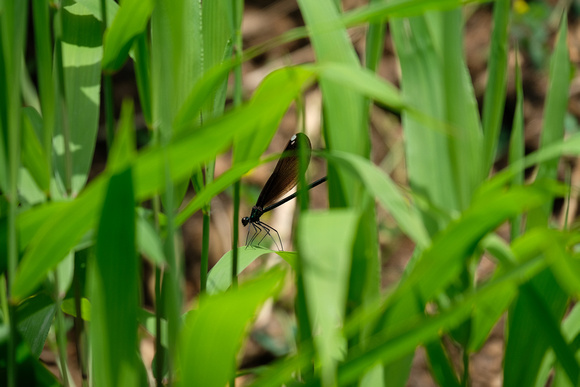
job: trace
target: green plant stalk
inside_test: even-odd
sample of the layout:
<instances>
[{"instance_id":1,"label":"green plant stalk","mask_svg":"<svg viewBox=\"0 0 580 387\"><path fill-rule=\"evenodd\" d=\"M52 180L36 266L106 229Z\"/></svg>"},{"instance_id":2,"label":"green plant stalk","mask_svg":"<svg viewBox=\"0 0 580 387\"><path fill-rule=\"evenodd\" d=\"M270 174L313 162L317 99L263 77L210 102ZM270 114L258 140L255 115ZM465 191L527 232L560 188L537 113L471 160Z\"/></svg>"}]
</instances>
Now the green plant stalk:
<instances>
[{"instance_id":1,"label":"green plant stalk","mask_svg":"<svg viewBox=\"0 0 580 387\"><path fill-rule=\"evenodd\" d=\"M66 331L64 317L61 307L61 298L59 293L58 295L59 281L58 270L54 270L53 274L54 276L54 293L56 308L56 313L55 330L57 343L60 368L63 385L66 387L70 385L68 377L67 349L66 336Z\"/></svg>"},{"instance_id":2,"label":"green plant stalk","mask_svg":"<svg viewBox=\"0 0 580 387\"><path fill-rule=\"evenodd\" d=\"M113 98L113 86L111 76L107 74L103 74L104 93L105 107L105 121L106 131L107 149L110 150L112 146L114 137Z\"/></svg>"},{"instance_id":3,"label":"green plant stalk","mask_svg":"<svg viewBox=\"0 0 580 387\"><path fill-rule=\"evenodd\" d=\"M11 299L11 288L16 272L18 261L17 217L18 213L18 173L20 166L20 153L21 135L20 131L21 119L21 99L20 80L22 53L25 39L28 1L5 1L1 16L2 24L2 45L4 66L5 76L3 82L6 89L3 94L8 100L2 102L6 104L6 118L7 128L2 128L7 138L8 174L8 182L7 251L7 296L9 304L9 322L10 332L8 340L7 368L7 386L12 387L17 385L16 345L17 347L16 306Z\"/></svg>"},{"instance_id":4,"label":"green plant stalk","mask_svg":"<svg viewBox=\"0 0 580 387\"><path fill-rule=\"evenodd\" d=\"M232 287L237 287L238 283L237 273L238 269L238 250L239 228L239 216L240 198L241 182L237 180L234 186L234 192L233 199L234 203L233 222L232 245Z\"/></svg>"},{"instance_id":5,"label":"green plant stalk","mask_svg":"<svg viewBox=\"0 0 580 387\"><path fill-rule=\"evenodd\" d=\"M163 386L163 368L165 356L164 349L161 342L161 327L162 313L164 306L163 299L161 293L161 285L162 271L160 267L156 265L155 270L155 350L156 356L155 371L156 385L159 387ZM160 197L157 195L152 198L154 219L156 232L160 235L160 224L159 220L160 208Z\"/></svg>"},{"instance_id":6,"label":"green plant stalk","mask_svg":"<svg viewBox=\"0 0 580 387\"><path fill-rule=\"evenodd\" d=\"M234 56L239 62L234 68L234 94L233 98L235 107L241 106L243 98L242 91L242 72L243 44L241 30L241 22L243 14L243 2L239 0L232 0L234 36ZM234 184L234 210L232 244L233 255L232 264L232 286L236 288L238 281L237 277L238 267L238 250L237 248L239 236L239 214L240 198L241 182L239 181ZM235 387L235 376L232 384Z\"/></svg>"},{"instance_id":7,"label":"green plant stalk","mask_svg":"<svg viewBox=\"0 0 580 387\"><path fill-rule=\"evenodd\" d=\"M77 355L77 360L80 370L84 386L87 381L86 354L86 347L83 340L84 324L82 317L82 308L81 304L82 300L82 296L80 280L80 269L81 265L80 258L80 252L74 252L74 273L73 280L74 298L76 315L74 320L75 340Z\"/></svg>"},{"instance_id":8,"label":"green plant stalk","mask_svg":"<svg viewBox=\"0 0 580 387\"><path fill-rule=\"evenodd\" d=\"M234 36L234 47L233 51L236 59L239 61L234 68L234 107L240 107L243 101L242 88L242 79L243 45L241 29L241 23L243 15L243 0L232 0ZM238 284L238 251L239 229L239 212L240 200L241 182L239 179L234 185L234 202L232 246L232 288L235 289ZM236 374L234 373L230 381L230 387L235 387ZM235 368L237 369L237 363L234 357Z\"/></svg>"},{"instance_id":9,"label":"green plant stalk","mask_svg":"<svg viewBox=\"0 0 580 387\"><path fill-rule=\"evenodd\" d=\"M166 183L166 190L164 196L166 207L166 229L165 252L168 270L164 272L163 280L162 295L168 331L168 379L172 381L175 362L175 352L177 348L177 344L180 325L180 311L181 307L180 286L180 280L181 276L180 263L176 252L174 236L175 230L173 209L173 198L174 192L171 180L168 162L168 158L166 158L166 169L165 173Z\"/></svg>"},{"instance_id":10,"label":"green plant stalk","mask_svg":"<svg viewBox=\"0 0 580 387\"><path fill-rule=\"evenodd\" d=\"M210 223L210 217L209 206L203 210L203 223L202 246L201 258L200 271L200 293L205 293L206 289L208 272L209 243Z\"/></svg>"},{"instance_id":11,"label":"green plant stalk","mask_svg":"<svg viewBox=\"0 0 580 387\"><path fill-rule=\"evenodd\" d=\"M151 127L152 123L152 113L151 90L151 83L149 61L148 62L149 55L145 32L138 36L135 41L135 53L136 57L135 66L135 71L138 90L143 115L148 126Z\"/></svg>"},{"instance_id":12,"label":"green plant stalk","mask_svg":"<svg viewBox=\"0 0 580 387\"><path fill-rule=\"evenodd\" d=\"M520 66L518 61L519 51L516 46L515 80L516 86L516 104L509 147L509 161L510 165L515 163L524 158L524 135L523 130L524 126L523 117L523 89ZM521 233L522 217L521 215L511 220L511 231L510 235L513 242ZM524 169L513 176L513 184L523 184L524 180Z\"/></svg>"},{"instance_id":13,"label":"green plant stalk","mask_svg":"<svg viewBox=\"0 0 580 387\"><path fill-rule=\"evenodd\" d=\"M306 294L304 286L303 263L299 253L296 262L296 286L297 292L294 309L297 320L297 331L296 344L299 351L305 343L310 343L312 339L312 328L307 303ZM300 162L299 165L298 197L297 198L300 211L299 216L308 209L308 191L301 188L306 186L305 176L307 163L305 149L300 146L299 151ZM303 98L297 98L295 104L298 117L296 121L301 124L297 131L304 132L306 125L305 108ZM295 248L300 251L297 238L294 238ZM294 233L295 237L299 233ZM311 370L306 371L311 373Z\"/></svg>"}]
</instances>

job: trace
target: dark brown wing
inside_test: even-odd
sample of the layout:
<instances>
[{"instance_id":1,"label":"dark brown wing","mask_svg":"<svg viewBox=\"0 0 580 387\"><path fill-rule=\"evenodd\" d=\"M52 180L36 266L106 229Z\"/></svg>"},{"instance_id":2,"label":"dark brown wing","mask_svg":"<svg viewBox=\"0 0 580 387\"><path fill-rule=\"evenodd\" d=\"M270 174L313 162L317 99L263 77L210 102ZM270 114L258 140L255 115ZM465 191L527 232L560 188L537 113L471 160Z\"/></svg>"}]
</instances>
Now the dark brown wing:
<instances>
[{"instance_id":1,"label":"dark brown wing","mask_svg":"<svg viewBox=\"0 0 580 387\"><path fill-rule=\"evenodd\" d=\"M263 208L272 204L289 191L296 185L298 180L299 166L298 144L302 143L305 147L307 151L307 167L310 160L311 147L311 143L308 137L302 133L296 133L290 140L284 152L284 155L279 160L273 172L264 186L257 201L256 206Z\"/></svg>"}]
</instances>

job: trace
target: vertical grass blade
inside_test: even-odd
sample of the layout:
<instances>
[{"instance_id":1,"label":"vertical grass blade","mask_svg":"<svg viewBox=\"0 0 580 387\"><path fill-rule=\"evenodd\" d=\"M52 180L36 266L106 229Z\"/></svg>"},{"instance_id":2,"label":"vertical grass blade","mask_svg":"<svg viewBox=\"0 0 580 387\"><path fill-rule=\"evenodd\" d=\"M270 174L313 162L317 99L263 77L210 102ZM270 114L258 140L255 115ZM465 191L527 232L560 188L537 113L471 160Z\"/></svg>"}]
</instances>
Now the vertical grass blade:
<instances>
[{"instance_id":1,"label":"vertical grass blade","mask_svg":"<svg viewBox=\"0 0 580 387\"><path fill-rule=\"evenodd\" d=\"M55 126L54 150L56 158L56 167L60 178L73 196L77 194L85 186L93 156L98 126L100 99L100 84L102 49L101 23L84 3L92 3L88 1L82 3L71 0L64 0L60 12L62 12L62 41L61 41L64 90L67 116L65 125L59 125ZM95 4L99 0L92 0Z\"/></svg>"},{"instance_id":2,"label":"vertical grass blade","mask_svg":"<svg viewBox=\"0 0 580 387\"><path fill-rule=\"evenodd\" d=\"M360 183L356 178L346 172L329 165L328 176L329 203L331 207L354 207L362 209L361 216L357 225L356 237L351 252L351 264L352 270L348 279L349 287L347 299L347 315L354 309L378 296L380 289L380 267L374 202L368 194L364 192ZM371 146L369 132L369 105L361 93L353 89L343 87L340 82L327 78L322 73L319 82L323 97L323 109L324 135L327 148L346 152L369 158ZM329 26L340 26L340 8L332 0L312 1L300 0L298 3L309 31L311 43L315 51L317 62L321 64L335 63L357 69L361 67L353 46L344 27L329 28ZM329 370L323 370L327 376Z\"/></svg>"},{"instance_id":3,"label":"vertical grass blade","mask_svg":"<svg viewBox=\"0 0 580 387\"><path fill-rule=\"evenodd\" d=\"M421 107L421 111L430 116L441 119L445 117L443 113L444 94L442 73L440 60L430 37L426 22L422 16L406 19L393 19L390 23L397 54L402 67L402 95L415 106ZM452 209L458 209L458 195L454 187L452 161L449 156L450 152L447 134L428 128L408 114L404 112L402 117L405 136L405 147L407 171L411 188L416 192L425 196L437 207ZM425 225L430 235L434 235L444 225L423 211L422 213Z\"/></svg>"},{"instance_id":4,"label":"vertical grass blade","mask_svg":"<svg viewBox=\"0 0 580 387\"><path fill-rule=\"evenodd\" d=\"M337 362L341 360L339 354L346 343L338 328L343 325L346 311L346 303L348 291L348 280L351 262L350 252L352 247L359 217L355 211L350 209L338 210L322 213L306 213L301 215L298 239L302 257L302 272L306 299L313 330L321 332L314 337L315 346L321 365L321 377L323 386L336 386L336 372Z\"/></svg>"},{"instance_id":5,"label":"vertical grass blade","mask_svg":"<svg viewBox=\"0 0 580 387\"><path fill-rule=\"evenodd\" d=\"M18 172L20 168L21 136L21 92L20 85L24 45L26 38L28 1L5 1L0 16L0 41L2 53L0 57L0 103L0 115L1 119L0 128L0 134L5 141L0 142L2 156L0 160L3 164L0 176L5 184L2 188L5 193L8 202L7 231L7 246L1 247L7 251L7 281L5 293L10 304L8 310L9 315L4 317L5 324L9 328L8 337L7 366L7 386L12 387L18 386L17 375L17 352L18 338L16 309L12 299L11 289L15 276L18 259L18 251L17 212L19 204L18 189Z\"/></svg>"},{"instance_id":6,"label":"vertical grass blade","mask_svg":"<svg viewBox=\"0 0 580 387\"><path fill-rule=\"evenodd\" d=\"M549 84L545 104L541 138L540 141L540 150L562 140L564 137L564 120L568 104L568 94L571 76L571 67L567 44L567 14L563 14L555 49L550 62ZM532 212L529 216L527 226L529 228L539 226L543 226L547 223L552 211L552 205L547 205L539 211ZM557 170L559 159L553 159L540 164L536 178L539 181L546 179L555 179L557 176Z\"/></svg>"},{"instance_id":7,"label":"vertical grass blade","mask_svg":"<svg viewBox=\"0 0 580 387\"><path fill-rule=\"evenodd\" d=\"M157 1L151 17L151 63L153 120L155 127L159 132L161 143L166 145L174 134L173 123L177 112L201 74L201 55L203 42L201 32L201 4L197 1L178 0L170 3L165 1ZM188 181L184 180L174 186L173 206L179 206L184 197Z\"/></svg>"},{"instance_id":8,"label":"vertical grass blade","mask_svg":"<svg viewBox=\"0 0 580 387\"><path fill-rule=\"evenodd\" d=\"M102 66L103 70L108 72L119 69L125 61L132 45L137 36L145 30L154 6L154 0L125 0L119 9L106 32L104 37Z\"/></svg>"},{"instance_id":9,"label":"vertical grass blade","mask_svg":"<svg viewBox=\"0 0 580 387\"><path fill-rule=\"evenodd\" d=\"M524 120L523 103L524 98L521 71L518 59L519 52L516 49L515 83L516 81L516 104L510 140L509 157L509 163L514 164L524 158L525 149L524 136ZM511 221L511 240L515 239L522 233L522 217L518 216ZM524 184L524 169L515 174L513 181L514 184Z\"/></svg>"},{"instance_id":10,"label":"vertical grass blade","mask_svg":"<svg viewBox=\"0 0 580 387\"><path fill-rule=\"evenodd\" d=\"M450 152L449 156L452 162L454 175L453 179L458 201L458 209L466 209L471 200L474 190L482 181L481 169L482 157L482 136L476 100L464 56L463 49L463 16L460 9L449 11L432 16L440 19L441 27L441 55L443 83L445 89L444 98L445 105L444 110L446 121L451 124L451 132L449 138Z\"/></svg>"},{"instance_id":11,"label":"vertical grass blade","mask_svg":"<svg viewBox=\"0 0 580 387\"><path fill-rule=\"evenodd\" d=\"M487 176L493 164L496 152L499 134L501 129L506 93L507 80L508 40L508 31L511 3L509 0L500 0L494 2L493 9L493 30L489 57L488 70L488 81L485 92L482 118L483 124L484 144L483 177Z\"/></svg>"},{"instance_id":12,"label":"vertical grass blade","mask_svg":"<svg viewBox=\"0 0 580 387\"><path fill-rule=\"evenodd\" d=\"M139 386L145 381L141 379L138 348L137 314L140 302L140 292L139 288L140 268L136 250L135 201L132 170L127 162L132 153L133 135L116 139L117 152L113 149L111 168L117 171L111 178L107 188L97 232L96 252L89 266L89 290L92 306L91 339L93 367L92 374L94 385L116 385ZM121 133L130 134L133 129L130 118L126 118ZM125 109L124 114L130 117L133 109Z\"/></svg>"}]
</instances>

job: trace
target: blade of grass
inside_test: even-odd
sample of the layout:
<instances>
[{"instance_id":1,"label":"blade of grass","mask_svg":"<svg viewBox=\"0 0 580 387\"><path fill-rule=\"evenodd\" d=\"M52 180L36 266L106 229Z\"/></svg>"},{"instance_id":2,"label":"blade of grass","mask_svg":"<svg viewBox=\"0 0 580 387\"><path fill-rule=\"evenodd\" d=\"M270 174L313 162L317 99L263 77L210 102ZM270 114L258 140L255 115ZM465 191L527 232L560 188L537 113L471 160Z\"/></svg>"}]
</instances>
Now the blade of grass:
<instances>
[{"instance_id":1,"label":"blade of grass","mask_svg":"<svg viewBox=\"0 0 580 387\"><path fill-rule=\"evenodd\" d=\"M509 0L494 1L493 12L493 29L488 67L489 78L487 84L484 99L482 122L484 137L484 149L483 176L487 176L493 164L502 123L502 118L505 104L507 80L508 43L508 31L511 3Z\"/></svg>"},{"instance_id":2,"label":"blade of grass","mask_svg":"<svg viewBox=\"0 0 580 387\"><path fill-rule=\"evenodd\" d=\"M421 106L423 112L438 119L443 119L443 81L440 69L441 65L429 36L428 29L424 19L420 18L404 19L393 19L390 23L394 41L401 66L404 70L402 74L402 91L404 98L414 102L416 106ZM404 112L402 118L406 141L405 144L406 162L410 186L414 191L424 195L437 207L448 209L457 209L458 197L454 187L452 167L449 157L441 157L450 154L447 135L427 129L409 114ZM423 221L430 235L434 235L443 225L438 219L433 219L426 213L422 213Z\"/></svg>"},{"instance_id":3,"label":"blade of grass","mask_svg":"<svg viewBox=\"0 0 580 387\"><path fill-rule=\"evenodd\" d=\"M8 349L6 353L7 361L7 386L12 387L18 386L17 373L17 351L18 341L16 307L11 290L15 277L18 260L18 238L17 213L19 202L17 189L18 185L18 172L20 168L21 134L21 93L20 84L24 44L26 40L28 2L11 2L4 2L4 7L0 16L1 24L1 47L2 53L0 60L3 64L0 67L0 106L0 114L4 117L0 126L2 136L7 142L2 144L3 162L7 162L4 171L6 197L8 202L7 229L7 280L6 295L9 304L7 310L9 315L4 317L4 322L9 328Z\"/></svg>"},{"instance_id":4,"label":"blade of grass","mask_svg":"<svg viewBox=\"0 0 580 387\"><path fill-rule=\"evenodd\" d=\"M129 169L112 176L108 187L98 232L95 260L90 268L92 285L90 285L93 316L91 323L92 355L93 362L92 373L94 383L98 385L141 385L137 371L137 308L139 300L138 274L139 267L135 249L135 216L134 209L135 203L132 186L132 175Z\"/></svg>"},{"instance_id":5,"label":"blade of grass","mask_svg":"<svg viewBox=\"0 0 580 387\"><path fill-rule=\"evenodd\" d=\"M91 322L92 358L93 363L91 376L95 385L141 385L138 363L137 350L138 346L137 313L139 302L139 262L136 251L135 200L130 160L134 157L134 146L132 118L133 111L131 105L124 105L122 115L123 117L115 148L111 151L110 167L114 172L107 187L97 233L96 253L93 262L89 264L90 289L93 318Z\"/></svg>"},{"instance_id":6,"label":"blade of grass","mask_svg":"<svg viewBox=\"0 0 580 387\"><path fill-rule=\"evenodd\" d=\"M321 333L313 337L318 358L321 363L322 386L336 386L336 372L337 362L341 360L339 354L344 350L345 340L342 336L338 327L342 326L345 316L348 291L348 280L351 262L350 252L353 244L359 216L356 211L349 209L337 209L326 212L316 213L307 212L301 215L298 240L302 256L301 262L306 300L311 320L311 327Z\"/></svg>"},{"instance_id":7,"label":"blade of grass","mask_svg":"<svg viewBox=\"0 0 580 387\"><path fill-rule=\"evenodd\" d=\"M524 97L523 92L523 88L520 65L518 59L518 50L516 50L516 64L515 69L516 91L517 94L515 111L510 139L509 158L510 165L515 163L523 159L525 155L524 132L524 122L523 101ZM513 240L522 233L522 217L520 216L513 219L511 223L511 240ZM524 184L524 170L522 170L513 176L513 184Z\"/></svg>"},{"instance_id":8,"label":"blade of grass","mask_svg":"<svg viewBox=\"0 0 580 387\"><path fill-rule=\"evenodd\" d=\"M83 4L70 0L64 0L60 11L62 16L62 66L67 119L66 126L56 125L55 130L54 149L56 156L56 167L61 178L70 189L72 195L76 196L85 185L93 156L98 125L100 98L100 63L102 55L101 38L101 24Z\"/></svg>"},{"instance_id":9,"label":"blade of grass","mask_svg":"<svg viewBox=\"0 0 580 387\"><path fill-rule=\"evenodd\" d=\"M154 7L154 0L148 0L143 1L137 0L126 0L121 5L104 36L102 65L103 71L108 72L118 70L123 64L127 58L130 48L135 40L144 30L148 22Z\"/></svg>"}]
</instances>

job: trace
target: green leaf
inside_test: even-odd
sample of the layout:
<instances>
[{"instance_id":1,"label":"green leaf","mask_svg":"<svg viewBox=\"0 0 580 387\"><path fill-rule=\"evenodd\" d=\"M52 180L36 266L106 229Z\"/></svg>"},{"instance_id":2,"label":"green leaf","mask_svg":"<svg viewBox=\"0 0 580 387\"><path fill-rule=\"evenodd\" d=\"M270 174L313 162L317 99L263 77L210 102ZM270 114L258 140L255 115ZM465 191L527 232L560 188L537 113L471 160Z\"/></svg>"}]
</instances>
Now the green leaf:
<instances>
[{"instance_id":1,"label":"green leaf","mask_svg":"<svg viewBox=\"0 0 580 387\"><path fill-rule=\"evenodd\" d=\"M318 72L321 78L329 80L348 88L376 101L380 104L396 111L402 110L406 105L402 98L400 93L397 88L385 80L379 77L374 73L366 69L354 66L337 63L326 63L319 66L313 66L314 70Z\"/></svg>"},{"instance_id":2,"label":"green leaf","mask_svg":"<svg viewBox=\"0 0 580 387\"><path fill-rule=\"evenodd\" d=\"M92 309L91 334L93 381L98 385L142 385L139 381L139 360L137 356L138 347L137 312L140 296L139 280L140 266L136 252L135 219L135 202L131 169L127 169L112 176L108 185L97 233L96 253L88 267L90 282L89 286Z\"/></svg>"},{"instance_id":3,"label":"green leaf","mask_svg":"<svg viewBox=\"0 0 580 387\"><path fill-rule=\"evenodd\" d=\"M507 67L509 43L508 36L508 29L511 4L510 0L500 0L494 2L493 11L493 30L489 57L488 70L489 77L486 88L484 99L482 119L483 121L484 145L484 155L483 172L484 176L488 174L493 164L495 156L501 128L506 95L507 80Z\"/></svg>"},{"instance_id":4,"label":"green leaf","mask_svg":"<svg viewBox=\"0 0 580 387\"><path fill-rule=\"evenodd\" d=\"M510 165L515 163L523 159L525 155L524 128L524 115L523 106L524 100L522 79L520 66L517 58L519 54L516 51L516 65L515 72L517 97L512 129L510 138L509 155L509 161ZM520 216L513 219L511 225L511 238L512 240L519 236L522 231L522 217ZM513 176L513 184L524 184L524 170L522 169Z\"/></svg>"},{"instance_id":5,"label":"green leaf","mask_svg":"<svg viewBox=\"0 0 580 387\"><path fill-rule=\"evenodd\" d=\"M540 150L561 141L564 137L564 120L567 109L568 101L568 92L571 78L570 71L571 67L567 43L567 29L566 14L563 14L555 49L550 62L549 84L545 104L541 139L540 140ZM542 208L529 214L527 222L527 227L542 226L546 224L551 213L552 208L552 204L547 204ZM556 179L557 175L558 159L553 159L540 164L536 178L536 180Z\"/></svg>"},{"instance_id":6,"label":"green leaf","mask_svg":"<svg viewBox=\"0 0 580 387\"><path fill-rule=\"evenodd\" d=\"M213 266L208 275L207 288L206 290L209 295L223 292L231 286L232 280L232 251L229 251L221 257L219 261ZM249 265L262 255L271 253L275 253L282 258L295 270L296 252L274 251L259 247L260 248L245 247L238 248L238 275Z\"/></svg>"},{"instance_id":7,"label":"green leaf","mask_svg":"<svg viewBox=\"0 0 580 387\"><path fill-rule=\"evenodd\" d=\"M17 307L18 324L18 329L24 339L29 345L31 353L35 358L39 357L44 347L56 310L56 306L51 298L43 292L27 299Z\"/></svg>"},{"instance_id":8,"label":"green leaf","mask_svg":"<svg viewBox=\"0 0 580 387\"><path fill-rule=\"evenodd\" d=\"M430 244L430 239L428 234L424 227L419 215L413 206L411 206L388 176L368 160L356 155L337 151L326 153L325 157L331 162L335 163L348 170L355 176L361 179L369 193L379 201L384 208L388 210L398 223L399 226L419 247L424 248Z\"/></svg>"},{"instance_id":9,"label":"green leaf","mask_svg":"<svg viewBox=\"0 0 580 387\"><path fill-rule=\"evenodd\" d=\"M299 225L298 241L301 254L302 273L306 299L309 315L314 331L320 333L314 336L314 342L321 364L323 385L329 386L336 384L336 370L337 362L343 359L346 348L346 342L339 329L343 323L345 314L351 262L351 253L354 242L354 238L359 216L355 210L349 209L337 209L319 213L309 212L302 214Z\"/></svg>"},{"instance_id":10,"label":"green leaf","mask_svg":"<svg viewBox=\"0 0 580 387\"><path fill-rule=\"evenodd\" d=\"M152 224L140 213L137 218L137 245L140 253L147 257L151 262L157 266L162 267L166 261L161 240L159 235L155 230Z\"/></svg>"},{"instance_id":11,"label":"green leaf","mask_svg":"<svg viewBox=\"0 0 580 387\"><path fill-rule=\"evenodd\" d=\"M66 102L66 124L55 126L53 149L56 159L56 166L59 176L65 187L70 188L74 197L83 188L87 180L89 171L93 158L99 118L102 46L101 37L101 22L93 16L90 9L85 6L89 4L96 6L101 3L97 0L78 2L71 0L64 0L60 11L62 15L62 56L64 91Z\"/></svg>"},{"instance_id":12,"label":"green leaf","mask_svg":"<svg viewBox=\"0 0 580 387\"><path fill-rule=\"evenodd\" d=\"M154 0L124 0L110 26L107 30L104 37L102 67L106 71L111 71L119 69L125 61L135 38L145 30L148 21L153 10L154 4Z\"/></svg>"},{"instance_id":13,"label":"green leaf","mask_svg":"<svg viewBox=\"0 0 580 387\"><path fill-rule=\"evenodd\" d=\"M244 332L252 318L256 315L258 307L271 297L275 296L281 288L285 272L278 270L273 270L257 279L243 284L236 289L222 294L201 298L199 309L190 312L184 325L180 342L180 352L181 376L180 385L188 386L223 387L235 374L235 356L241 346Z\"/></svg>"},{"instance_id":14,"label":"green leaf","mask_svg":"<svg viewBox=\"0 0 580 387\"><path fill-rule=\"evenodd\" d=\"M44 192L48 192L50 179L49 174L49 167L46 163L47 159L42 145L37 133L42 133L43 127L42 119L35 109L28 107L23 109L24 115L22 130L22 147L21 153L22 163L27 169L40 189Z\"/></svg>"},{"instance_id":15,"label":"green leaf","mask_svg":"<svg viewBox=\"0 0 580 387\"><path fill-rule=\"evenodd\" d=\"M83 297L81 300L81 317L84 321L91 322L91 304L88 299ZM61 305L61 309L66 313L76 318L76 314L75 299L69 298L62 301Z\"/></svg>"}]
</instances>

